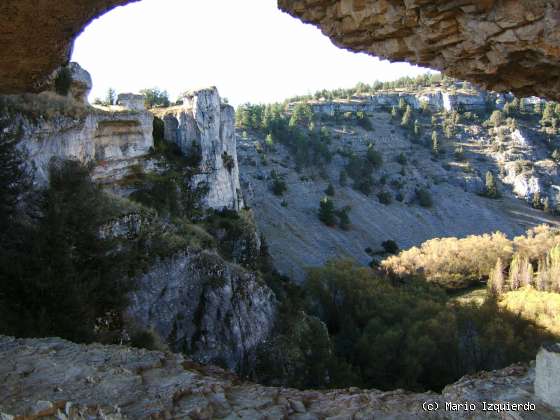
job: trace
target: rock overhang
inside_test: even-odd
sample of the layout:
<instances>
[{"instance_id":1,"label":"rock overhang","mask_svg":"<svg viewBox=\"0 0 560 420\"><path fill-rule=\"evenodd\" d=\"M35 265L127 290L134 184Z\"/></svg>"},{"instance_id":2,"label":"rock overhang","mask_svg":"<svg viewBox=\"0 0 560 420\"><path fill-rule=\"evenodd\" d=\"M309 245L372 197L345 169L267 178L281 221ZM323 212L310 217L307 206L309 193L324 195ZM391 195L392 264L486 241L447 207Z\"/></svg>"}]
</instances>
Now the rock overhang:
<instances>
[{"instance_id":1,"label":"rock overhang","mask_svg":"<svg viewBox=\"0 0 560 420\"><path fill-rule=\"evenodd\" d=\"M364 52L394 61L404 61L441 70L448 75L473 82L493 90L510 91L523 96L535 95L555 99L560 98L560 0L465 0L461 1L387 0L278 0L280 9L304 21L320 28L337 46L358 52ZM41 90L48 77L60 66L68 63L74 40L91 21L112 9L138 0L47 0L36 2L29 0L5 0L0 7L0 93L36 92Z\"/></svg>"}]
</instances>

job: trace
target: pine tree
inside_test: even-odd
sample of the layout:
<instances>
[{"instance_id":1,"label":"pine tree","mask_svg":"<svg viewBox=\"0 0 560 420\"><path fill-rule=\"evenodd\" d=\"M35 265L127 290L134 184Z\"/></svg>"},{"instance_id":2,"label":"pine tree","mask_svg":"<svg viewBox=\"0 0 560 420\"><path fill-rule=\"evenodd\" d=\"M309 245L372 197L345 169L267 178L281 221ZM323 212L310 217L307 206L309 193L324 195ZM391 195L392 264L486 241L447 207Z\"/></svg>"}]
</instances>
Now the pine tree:
<instances>
[{"instance_id":1,"label":"pine tree","mask_svg":"<svg viewBox=\"0 0 560 420\"><path fill-rule=\"evenodd\" d=\"M400 98L399 102L398 107L401 112L405 111L407 104L404 98Z\"/></svg>"},{"instance_id":2,"label":"pine tree","mask_svg":"<svg viewBox=\"0 0 560 420\"><path fill-rule=\"evenodd\" d=\"M418 120L415 120L414 125L414 130L413 128L414 135L416 138L420 138L421 134L421 132L420 125Z\"/></svg>"},{"instance_id":3,"label":"pine tree","mask_svg":"<svg viewBox=\"0 0 560 420\"><path fill-rule=\"evenodd\" d=\"M412 113L412 109L409 104L408 106L407 104L405 113L403 115L401 122L401 126L406 127L408 127L411 123Z\"/></svg>"},{"instance_id":4,"label":"pine tree","mask_svg":"<svg viewBox=\"0 0 560 420\"><path fill-rule=\"evenodd\" d=\"M334 205L332 201L329 197L325 196L320 202L320 206L318 216L320 221L322 221L326 225L332 227L336 225L336 218Z\"/></svg>"},{"instance_id":5,"label":"pine tree","mask_svg":"<svg viewBox=\"0 0 560 420\"><path fill-rule=\"evenodd\" d=\"M439 155L440 152L439 141L438 135L436 131L433 131L432 134L432 154L436 156Z\"/></svg>"},{"instance_id":6,"label":"pine tree","mask_svg":"<svg viewBox=\"0 0 560 420\"><path fill-rule=\"evenodd\" d=\"M495 178L491 171L487 171L486 176L485 191L485 195L490 198L495 198L499 197L499 194Z\"/></svg>"},{"instance_id":7,"label":"pine tree","mask_svg":"<svg viewBox=\"0 0 560 420\"><path fill-rule=\"evenodd\" d=\"M533 195L532 202L532 206L536 209L541 209L542 204L541 203L541 196L539 191L536 191Z\"/></svg>"},{"instance_id":8,"label":"pine tree","mask_svg":"<svg viewBox=\"0 0 560 420\"><path fill-rule=\"evenodd\" d=\"M394 120L395 119L398 117L398 111L396 106L393 106L391 112L391 116Z\"/></svg>"},{"instance_id":9,"label":"pine tree","mask_svg":"<svg viewBox=\"0 0 560 420\"><path fill-rule=\"evenodd\" d=\"M334 185L333 187L332 183L329 183L328 186L325 191L325 194L330 197L334 196L335 194Z\"/></svg>"},{"instance_id":10,"label":"pine tree","mask_svg":"<svg viewBox=\"0 0 560 420\"><path fill-rule=\"evenodd\" d=\"M116 100L116 93L114 89L113 88L109 88L107 92L105 101L105 105L114 105Z\"/></svg>"},{"instance_id":11,"label":"pine tree","mask_svg":"<svg viewBox=\"0 0 560 420\"><path fill-rule=\"evenodd\" d=\"M490 274L488 284L488 289L490 294L496 297L498 297L503 293L504 289L504 283L503 264L501 258L498 259L494 268Z\"/></svg>"}]
</instances>

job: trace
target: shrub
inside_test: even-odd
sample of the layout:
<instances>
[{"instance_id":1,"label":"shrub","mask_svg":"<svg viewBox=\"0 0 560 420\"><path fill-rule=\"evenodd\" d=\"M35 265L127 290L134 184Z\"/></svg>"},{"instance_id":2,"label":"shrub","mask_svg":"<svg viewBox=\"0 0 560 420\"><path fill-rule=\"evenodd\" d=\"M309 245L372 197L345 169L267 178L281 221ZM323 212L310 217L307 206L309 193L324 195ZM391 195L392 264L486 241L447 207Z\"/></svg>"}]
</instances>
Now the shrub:
<instances>
[{"instance_id":1,"label":"shrub","mask_svg":"<svg viewBox=\"0 0 560 420\"><path fill-rule=\"evenodd\" d=\"M392 200L392 196L390 192L384 190L384 191L379 192L377 195L378 198L380 203L383 204L387 205L391 204Z\"/></svg>"},{"instance_id":2,"label":"shrub","mask_svg":"<svg viewBox=\"0 0 560 420\"><path fill-rule=\"evenodd\" d=\"M235 166L235 161L233 157L226 152L228 151L224 151L221 156L225 168L231 173Z\"/></svg>"},{"instance_id":3,"label":"shrub","mask_svg":"<svg viewBox=\"0 0 560 420\"><path fill-rule=\"evenodd\" d=\"M373 127L370 120L365 113L361 112L357 112L357 121L358 125L368 131L372 131Z\"/></svg>"},{"instance_id":4,"label":"shrub","mask_svg":"<svg viewBox=\"0 0 560 420\"><path fill-rule=\"evenodd\" d=\"M404 166L405 165L407 164L407 159L404 153L402 152L397 156L396 161L396 162Z\"/></svg>"},{"instance_id":5,"label":"shrub","mask_svg":"<svg viewBox=\"0 0 560 420\"><path fill-rule=\"evenodd\" d=\"M432 197L430 191L424 188L420 188L416 192L417 199L420 205L420 206L428 208L432 207L433 203Z\"/></svg>"},{"instance_id":6,"label":"shrub","mask_svg":"<svg viewBox=\"0 0 560 420\"><path fill-rule=\"evenodd\" d=\"M393 254L397 254L399 251L399 247L397 243L393 240L387 240L382 243L382 247L383 247L386 253Z\"/></svg>"},{"instance_id":7,"label":"shrub","mask_svg":"<svg viewBox=\"0 0 560 420\"><path fill-rule=\"evenodd\" d=\"M273 171L271 172L272 184L271 189L274 195L278 196L282 196L287 190L287 186L285 182L276 172L277 171Z\"/></svg>"}]
</instances>

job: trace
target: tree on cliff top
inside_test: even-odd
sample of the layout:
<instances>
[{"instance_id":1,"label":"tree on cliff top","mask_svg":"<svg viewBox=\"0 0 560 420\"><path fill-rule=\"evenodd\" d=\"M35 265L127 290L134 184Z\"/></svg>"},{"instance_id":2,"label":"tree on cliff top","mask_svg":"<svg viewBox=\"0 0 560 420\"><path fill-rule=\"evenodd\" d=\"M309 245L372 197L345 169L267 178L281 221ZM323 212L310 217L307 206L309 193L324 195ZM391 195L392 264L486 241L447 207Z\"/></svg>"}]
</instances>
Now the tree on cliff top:
<instances>
[{"instance_id":1,"label":"tree on cliff top","mask_svg":"<svg viewBox=\"0 0 560 420\"><path fill-rule=\"evenodd\" d=\"M144 89L139 92L145 97L145 103L147 108L162 107L170 107L170 102L168 92L164 90L160 90L160 89L156 87L154 88Z\"/></svg>"}]
</instances>

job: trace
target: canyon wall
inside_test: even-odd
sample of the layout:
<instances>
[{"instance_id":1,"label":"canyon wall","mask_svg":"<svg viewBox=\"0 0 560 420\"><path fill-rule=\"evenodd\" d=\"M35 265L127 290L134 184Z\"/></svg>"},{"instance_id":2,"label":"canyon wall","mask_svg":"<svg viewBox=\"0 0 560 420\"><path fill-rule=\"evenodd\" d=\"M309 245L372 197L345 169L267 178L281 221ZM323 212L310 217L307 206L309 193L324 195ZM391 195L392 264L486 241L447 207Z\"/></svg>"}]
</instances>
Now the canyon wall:
<instances>
[{"instance_id":1,"label":"canyon wall","mask_svg":"<svg viewBox=\"0 0 560 420\"><path fill-rule=\"evenodd\" d=\"M243 209L243 202L240 191L239 176L235 135L235 115L233 107L222 103L218 92L215 87L193 90L185 95L183 105L159 110L155 108L154 113L163 120L165 127L165 140L176 144L185 155L200 154L200 162L198 166L198 172L192 180L193 186L205 185L208 189L205 199L205 205L210 208L219 209L225 208L235 210Z\"/></svg>"},{"instance_id":2,"label":"canyon wall","mask_svg":"<svg viewBox=\"0 0 560 420\"><path fill-rule=\"evenodd\" d=\"M155 333L167 342L170 348L177 352L183 352L200 363L218 364L234 371L250 371L254 365L257 346L267 339L274 323L276 310L276 300L273 293L254 272L247 271L237 265L226 262L214 252L187 250L170 258L156 262L137 281L138 288L131 295L131 302L126 314L129 320Z\"/></svg>"},{"instance_id":3,"label":"canyon wall","mask_svg":"<svg viewBox=\"0 0 560 420\"><path fill-rule=\"evenodd\" d=\"M433 112L469 111L474 112L486 110L487 102L496 102L501 95L474 89L453 91L447 88L428 88L418 91L397 90L385 91L380 91L370 96L357 96L347 100L340 99L331 101L320 100L308 101L314 112L333 116L337 113L352 112L364 112L370 114L390 110L394 106L398 106L401 99L414 110L419 110L425 105ZM288 109L293 109L295 103L290 103Z\"/></svg>"}]
</instances>

